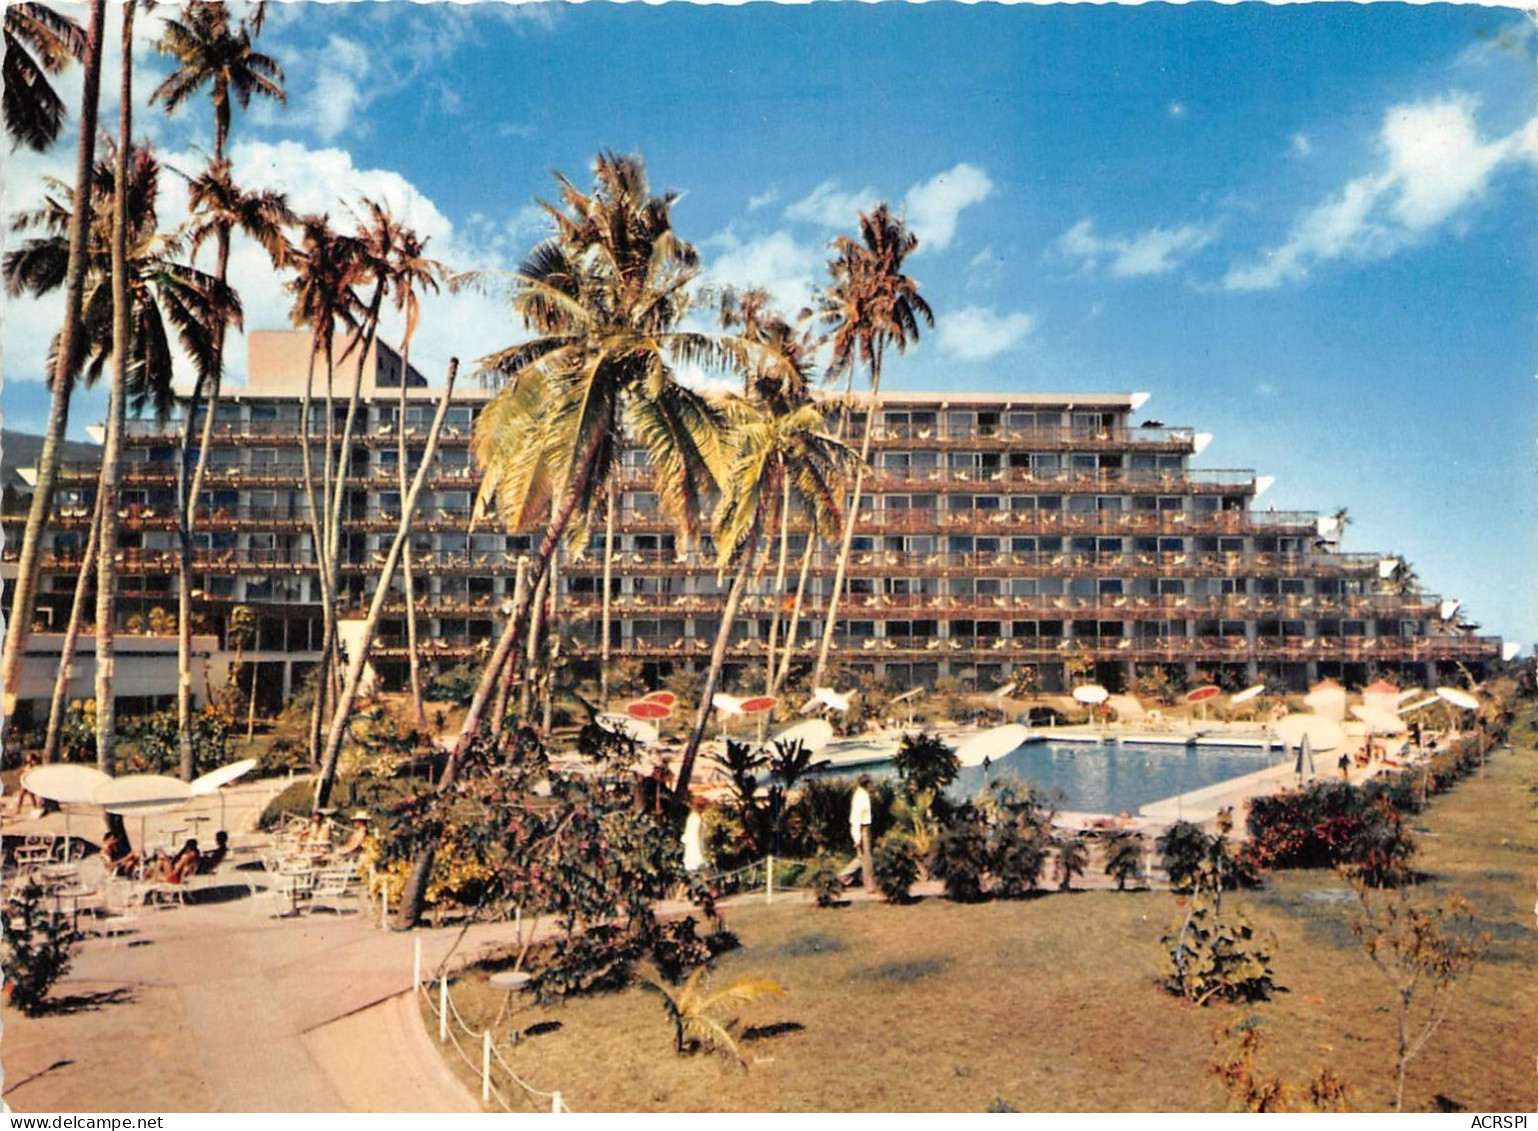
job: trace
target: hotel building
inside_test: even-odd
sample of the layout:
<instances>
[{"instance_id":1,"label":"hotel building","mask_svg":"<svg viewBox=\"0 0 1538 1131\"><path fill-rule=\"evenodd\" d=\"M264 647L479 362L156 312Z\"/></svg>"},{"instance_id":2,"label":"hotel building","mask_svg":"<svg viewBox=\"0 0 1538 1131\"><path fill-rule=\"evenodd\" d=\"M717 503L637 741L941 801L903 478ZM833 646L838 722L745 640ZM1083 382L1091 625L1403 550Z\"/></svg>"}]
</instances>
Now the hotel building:
<instances>
[{"instance_id":1,"label":"hotel building","mask_svg":"<svg viewBox=\"0 0 1538 1131\"><path fill-rule=\"evenodd\" d=\"M1193 429L1140 418L1144 394L892 393L858 399L851 436L873 428L872 455L834 641L839 668L917 687L948 675L982 691L1019 678L1046 692L1088 675L1116 690L1149 665L1177 665L1188 677L1304 687L1327 675L1354 686L1386 674L1412 685L1444 683L1458 663L1478 672L1501 654L1501 642L1461 626L1454 603L1418 590L1405 563L1391 556L1340 550L1338 522L1313 512L1270 510L1255 504L1269 482L1250 470L1194 468L1207 438ZM275 701L318 656L322 616L301 471L300 416L310 341L302 331L251 332L249 382L221 399L198 527L195 590L207 627L222 638L229 610L244 603L259 614L257 641L246 653ZM472 386L456 394L412 531L422 654L438 668L486 655L512 595L517 564L532 540L470 522L478 479L468 446L475 415L492 393ZM613 653L655 666L704 665L717 632L722 592L709 543L684 555L662 514L641 452L625 456L617 518ZM340 603L343 618L361 618L398 518L398 427L419 454L440 392L381 343L366 360L362 404L350 451ZM176 609L175 461L179 424L131 423L122 504L120 618ZM90 518L97 465L77 462L63 469L40 593L40 621L62 628ZM597 661L605 537L599 520L589 545L561 556L557 608L564 649L580 663ZM771 560L734 625L729 665L763 665L771 615L789 596L774 592ZM814 659L837 551L816 553L797 655ZM373 661L387 685L401 682L407 660L402 601L387 606ZM791 590L806 533L792 535ZM324 405L314 404L312 432L324 434ZM351 391L351 362L338 372L337 389ZM7 568L14 570L15 534L7 540ZM409 403L401 420L398 403L403 378ZM347 401L335 404L338 435ZM14 533L25 515L5 516Z\"/></svg>"}]
</instances>

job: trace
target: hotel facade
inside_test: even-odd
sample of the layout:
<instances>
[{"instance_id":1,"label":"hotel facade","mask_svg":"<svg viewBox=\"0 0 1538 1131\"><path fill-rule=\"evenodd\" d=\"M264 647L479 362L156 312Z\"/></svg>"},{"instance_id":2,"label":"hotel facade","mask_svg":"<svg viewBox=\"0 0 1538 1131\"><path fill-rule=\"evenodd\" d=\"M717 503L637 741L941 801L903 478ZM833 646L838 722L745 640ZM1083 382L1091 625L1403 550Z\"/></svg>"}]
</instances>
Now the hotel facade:
<instances>
[{"instance_id":1,"label":"hotel facade","mask_svg":"<svg viewBox=\"0 0 1538 1131\"><path fill-rule=\"evenodd\" d=\"M1386 554L1342 551L1336 518L1256 505L1269 482L1249 470L1193 467L1208 439L1194 429L1139 418L1145 395L1020 393L893 393L857 399L850 437L872 428L872 454L834 639L836 665L848 675L874 674L910 687L948 676L984 692L1014 679L1046 692L1086 677L1122 689L1153 665L1179 667L1187 678L1304 687L1327 675L1354 686L1386 674L1408 685L1444 683L1460 663L1476 674L1501 655L1500 638L1476 636L1458 620L1455 603L1420 590L1405 562ZM222 397L196 536L196 604L208 630L224 640L230 610L244 604L258 612L258 637L246 653L274 705L320 655L321 605L302 477L301 413L310 339L300 331L251 332L249 382ZM471 521L479 477L468 450L471 428L490 391L472 387L456 393L412 529L421 656L439 669L487 655L513 593L518 563L532 542ZM679 665L704 666L717 632L723 593L709 542L681 553L639 451L625 454L615 530L612 650L663 673ZM349 455L339 602L343 622L362 617L399 517L398 428L419 460L440 393L382 343L365 362L362 400ZM130 422L121 505L119 629L176 608L175 460L179 423ZM62 630L89 527L98 465L65 465L43 566L39 621ZM576 662L597 664L605 540L600 517L589 545L563 551L555 607L563 651ZM791 593L774 591L773 554L734 623L728 665L762 667L775 608L784 615ZM796 656L814 660L833 580L836 547L815 552ZM407 661L403 597L388 604L372 660L388 686L401 683ZM7 515L6 567L12 573L23 515ZM793 593L806 532L794 529L787 589ZM325 408L311 405L317 469ZM337 374L337 389L352 390L351 362ZM400 381L407 380L405 418L399 413ZM339 435L346 396L334 404Z\"/></svg>"}]
</instances>

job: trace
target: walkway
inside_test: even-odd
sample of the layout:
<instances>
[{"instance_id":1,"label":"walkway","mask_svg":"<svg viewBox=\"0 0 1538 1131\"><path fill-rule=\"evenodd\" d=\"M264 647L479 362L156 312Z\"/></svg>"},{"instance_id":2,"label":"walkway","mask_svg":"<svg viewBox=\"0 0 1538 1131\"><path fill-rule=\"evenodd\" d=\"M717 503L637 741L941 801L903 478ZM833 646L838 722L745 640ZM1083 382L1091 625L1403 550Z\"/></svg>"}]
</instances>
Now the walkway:
<instances>
[{"instance_id":1,"label":"walkway","mask_svg":"<svg viewBox=\"0 0 1538 1131\"><path fill-rule=\"evenodd\" d=\"M33 1020L5 1010L5 1101L18 1111L479 1111L479 1105L453 1076L424 1030L411 984L415 936L423 938L424 970L430 973L461 936L458 929L424 930L409 934L381 930L364 902L357 912L271 919L272 897L240 893L237 899L141 913L139 933L121 944L92 938L79 949L72 971L52 993L75 1008ZM472 927L458 953L471 955L512 938L511 924ZM240 799L254 817L255 796ZM275 792L260 783L241 792Z\"/></svg>"}]
</instances>

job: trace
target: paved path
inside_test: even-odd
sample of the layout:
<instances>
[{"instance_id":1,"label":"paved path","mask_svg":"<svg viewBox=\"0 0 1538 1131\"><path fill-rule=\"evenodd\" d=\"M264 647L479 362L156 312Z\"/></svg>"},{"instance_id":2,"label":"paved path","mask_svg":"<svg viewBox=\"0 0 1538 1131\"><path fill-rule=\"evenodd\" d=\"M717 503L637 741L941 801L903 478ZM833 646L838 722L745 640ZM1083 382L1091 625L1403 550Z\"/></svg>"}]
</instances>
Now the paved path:
<instances>
[{"instance_id":1,"label":"paved path","mask_svg":"<svg viewBox=\"0 0 1538 1131\"><path fill-rule=\"evenodd\" d=\"M125 943L91 939L81 947L71 971L52 996L77 998L76 1011L30 1020L8 1009L5 1014L6 1103L22 1111L479 1111L479 1104L452 1075L422 1025L412 987L414 939L421 937L427 974L461 941L458 928L401 933L381 930L366 903L338 914L318 912L291 919L270 918L274 897L262 893L141 914L139 932ZM511 924L486 924L470 929L455 955L456 961L513 939ZM245 813L255 818L257 795L275 788L257 785L242 800Z\"/></svg>"}]
</instances>

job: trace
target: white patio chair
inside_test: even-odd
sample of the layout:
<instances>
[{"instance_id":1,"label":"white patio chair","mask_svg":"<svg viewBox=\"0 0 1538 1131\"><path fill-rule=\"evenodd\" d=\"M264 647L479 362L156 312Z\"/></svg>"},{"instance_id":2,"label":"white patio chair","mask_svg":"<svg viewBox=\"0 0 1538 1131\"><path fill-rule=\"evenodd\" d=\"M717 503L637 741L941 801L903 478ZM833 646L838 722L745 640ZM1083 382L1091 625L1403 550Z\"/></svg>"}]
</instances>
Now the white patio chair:
<instances>
[{"instance_id":1,"label":"white patio chair","mask_svg":"<svg viewBox=\"0 0 1538 1131\"><path fill-rule=\"evenodd\" d=\"M314 873L314 881L309 896L309 906L312 913L320 906L325 906L339 913L342 909L339 901L350 898L356 899L357 894L353 887L355 877L351 867L330 867Z\"/></svg>"}]
</instances>

